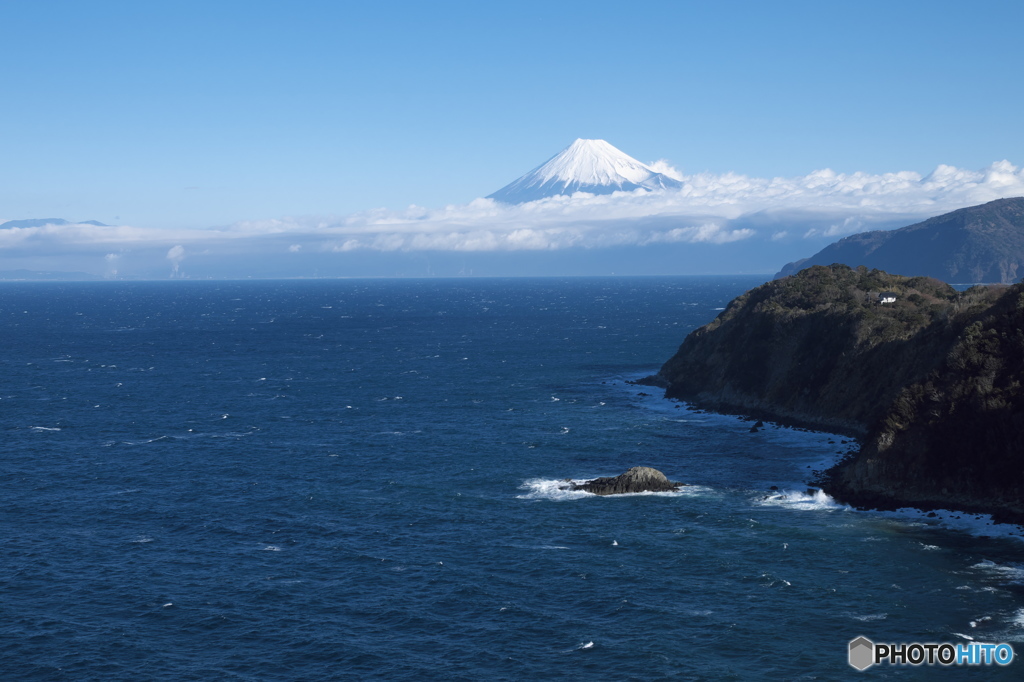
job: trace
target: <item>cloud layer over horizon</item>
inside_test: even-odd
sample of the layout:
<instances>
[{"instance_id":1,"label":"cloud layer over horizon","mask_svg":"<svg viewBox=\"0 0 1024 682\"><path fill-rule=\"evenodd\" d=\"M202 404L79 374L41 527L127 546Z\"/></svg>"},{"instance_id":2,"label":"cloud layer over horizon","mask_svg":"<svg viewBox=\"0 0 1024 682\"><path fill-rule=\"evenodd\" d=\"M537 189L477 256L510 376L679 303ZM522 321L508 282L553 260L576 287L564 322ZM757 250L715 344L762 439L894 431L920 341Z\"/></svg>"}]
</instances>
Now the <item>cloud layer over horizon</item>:
<instances>
[{"instance_id":1,"label":"cloud layer over horizon","mask_svg":"<svg viewBox=\"0 0 1024 682\"><path fill-rule=\"evenodd\" d=\"M684 183L680 190L620 192L614 194L558 196L519 205L505 205L486 198L435 209L412 206L402 210L374 209L339 217L300 217L238 222L229 226L200 230L176 230L78 224L0 229L0 258L33 257L37 261L49 255L100 252L123 269L135 252L162 248L162 260L177 272L190 255L201 253L233 259L248 252L279 253L281 258L299 258L308 253L397 252L527 252L682 244L724 245L751 240L791 244L806 252L809 240L819 242L866 230L908 224L927 217L1005 197L1024 196L1024 170L1002 160L976 172L942 165L926 176L910 171L880 174L837 173L827 169L796 177L757 178L735 173L684 175L662 160L650 165Z\"/></svg>"}]
</instances>

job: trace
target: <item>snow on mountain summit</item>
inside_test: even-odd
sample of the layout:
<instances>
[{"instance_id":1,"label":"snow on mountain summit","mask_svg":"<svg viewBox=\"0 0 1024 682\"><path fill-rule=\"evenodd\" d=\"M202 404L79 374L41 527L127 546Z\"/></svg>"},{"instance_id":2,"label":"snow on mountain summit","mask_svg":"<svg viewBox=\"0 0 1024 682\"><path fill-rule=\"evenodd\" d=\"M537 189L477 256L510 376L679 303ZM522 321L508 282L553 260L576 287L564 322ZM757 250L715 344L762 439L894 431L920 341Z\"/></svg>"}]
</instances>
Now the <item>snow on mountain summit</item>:
<instances>
[{"instance_id":1,"label":"snow on mountain summit","mask_svg":"<svg viewBox=\"0 0 1024 682\"><path fill-rule=\"evenodd\" d=\"M570 195L576 192L586 192L594 194L609 194L616 191L631 191L640 188L650 190L679 187L681 183L658 172L624 153L604 140L578 139L542 165L487 197L504 203L517 204L557 195Z\"/></svg>"}]
</instances>

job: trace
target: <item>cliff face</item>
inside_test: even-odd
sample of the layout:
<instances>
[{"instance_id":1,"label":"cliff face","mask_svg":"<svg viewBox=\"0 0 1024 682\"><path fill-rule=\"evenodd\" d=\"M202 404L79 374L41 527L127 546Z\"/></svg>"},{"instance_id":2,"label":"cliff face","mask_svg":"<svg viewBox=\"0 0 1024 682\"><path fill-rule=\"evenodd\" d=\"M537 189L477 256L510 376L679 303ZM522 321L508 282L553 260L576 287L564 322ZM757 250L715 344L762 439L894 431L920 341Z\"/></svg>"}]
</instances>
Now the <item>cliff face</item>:
<instances>
[{"instance_id":1,"label":"cliff face","mask_svg":"<svg viewBox=\"0 0 1024 682\"><path fill-rule=\"evenodd\" d=\"M721 410L758 413L864 436L872 423L880 417L901 388L934 368L955 336L957 320L970 311L983 296L978 292L967 299L944 283L926 278L909 278L837 265L812 267L791 278L770 282L735 299L715 321L691 333L658 374L667 387L667 395ZM878 304L878 293L890 290L898 295L895 304Z\"/></svg>"},{"instance_id":2,"label":"cliff face","mask_svg":"<svg viewBox=\"0 0 1024 682\"><path fill-rule=\"evenodd\" d=\"M832 244L809 258L786 265L776 277L792 275L801 269L816 264L842 263L854 266L861 265L910 276L932 276L948 282L1018 282L1024 274L1024 198L1010 198L958 210L897 230L873 231L852 235Z\"/></svg>"},{"instance_id":3,"label":"cliff face","mask_svg":"<svg viewBox=\"0 0 1024 682\"><path fill-rule=\"evenodd\" d=\"M866 506L948 506L998 512L1010 518L1024 512L1024 349L1024 287L977 287L961 293L934 279L901 277L874 270L836 265L812 267L794 276L763 285L734 300L716 320L688 335L677 354L664 365L655 381L667 386L666 395L722 411L736 411L854 434L865 444L859 454L828 471L822 482L828 492L843 500ZM897 302L883 305L877 302L879 291L896 292Z\"/></svg>"},{"instance_id":4,"label":"cliff face","mask_svg":"<svg viewBox=\"0 0 1024 682\"><path fill-rule=\"evenodd\" d=\"M859 505L889 507L910 504L919 507L948 507L965 510L991 512L1005 520L1024 521L1024 287L1018 284L976 320L964 327L940 365L925 377L905 387L873 427L858 456L827 471L823 484L836 496Z\"/></svg>"}]
</instances>

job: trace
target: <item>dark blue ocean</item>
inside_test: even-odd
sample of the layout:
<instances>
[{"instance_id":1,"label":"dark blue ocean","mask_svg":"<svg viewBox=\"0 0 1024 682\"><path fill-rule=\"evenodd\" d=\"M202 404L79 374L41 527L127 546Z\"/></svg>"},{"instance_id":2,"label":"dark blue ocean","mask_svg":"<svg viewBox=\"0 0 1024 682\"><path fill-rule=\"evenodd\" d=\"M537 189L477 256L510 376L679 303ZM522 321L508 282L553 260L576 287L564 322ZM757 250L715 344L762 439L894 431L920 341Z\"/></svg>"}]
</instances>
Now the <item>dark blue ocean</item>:
<instances>
[{"instance_id":1,"label":"dark blue ocean","mask_svg":"<svg viewBox=\"0 0 1024 682\"><path fill-rule=\"evenodd\" d=\"M705 680L968 679L1022 679L1024 662L997 669L876 667L859 674L847 664L847 643L861 634L877 642L1011 642L1024 654L1024 543L982 519L950 519L853 511L804 490L810 472L849 448L842 437L771 427L751 434L749 421L691 410L625 382L657 371L690 330L713 319L730 299L763 280L755 277L515 279L0 284L0 680L656 679ZM677 493L604 498L559 490L558 480L615 475L634 465L649 465L692 485Z\"/></svg>"}]
</instances>

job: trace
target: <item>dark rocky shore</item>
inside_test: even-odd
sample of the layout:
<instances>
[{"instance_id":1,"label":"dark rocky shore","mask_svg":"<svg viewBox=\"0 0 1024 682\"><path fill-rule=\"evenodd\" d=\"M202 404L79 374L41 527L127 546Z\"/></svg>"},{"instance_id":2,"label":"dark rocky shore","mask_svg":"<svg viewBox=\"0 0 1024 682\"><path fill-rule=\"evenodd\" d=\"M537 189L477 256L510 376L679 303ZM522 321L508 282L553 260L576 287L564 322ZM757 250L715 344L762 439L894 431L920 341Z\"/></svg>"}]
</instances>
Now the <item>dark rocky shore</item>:
<instances>
[{"instance_id":1,"label":"dark rocky shore","mask_svg":"<svg viewBox=\"0 0 1024 682\"><path fill-rule=\"evenodd\" d=\"M599 495L609 495L644 492L676 492L684 484L670 481L661 471L648 467L637 466L630 469L621 475L613 477L602 477L580 484L573 483L570 479L567 488L571 490L580 490Z\"/></svg>"},{"instance_id":2,"label":"dark rocky shore","mask_svg":"<svg viewBox=\"0 0 1024 682\"><path fill-rule=\"evenodd\" d=\"M642 383L664 387L667 397L685 400L701 407L853 435L861 441L861 449L821 475L818 484L840 501L867 508L949 508L991 514L1000 521L1024 522L1024 285L975 287L962 293L935 279L901 277L874 270L834 265L811 267L795 275L763 285L735 299L713 322L691 333L658 374ZM878 293L895 292L896 303L879 304Z\"/></svg>"}]
</instances>

